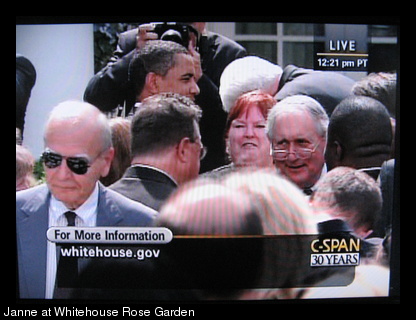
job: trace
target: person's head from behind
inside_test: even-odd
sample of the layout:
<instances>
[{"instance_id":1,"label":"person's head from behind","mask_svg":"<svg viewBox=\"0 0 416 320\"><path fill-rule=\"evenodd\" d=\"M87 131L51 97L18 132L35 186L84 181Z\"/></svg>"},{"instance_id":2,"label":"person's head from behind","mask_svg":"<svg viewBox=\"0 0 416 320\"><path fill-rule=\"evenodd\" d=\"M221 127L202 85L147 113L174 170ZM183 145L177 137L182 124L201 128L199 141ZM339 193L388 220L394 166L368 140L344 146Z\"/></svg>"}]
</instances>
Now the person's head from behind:
<instances>
[{"instance_id":1,"label":"person's head from behind","mask_svg":"<svg viewBox=\"0 0 416 320\"><path fill-rule=\"evenodd\" d=\"M255 241L249 236L257 236L262 234L262 228L257 209L243 193L235 189L228 188L215 181L208 179L197 179L180 187L163 206L156 220L156 226L167 227L177 236L187 236L188 240L179 252L169 252L174 260L171 266L176 266L190 281L194 288L202 289L206 298L221 297L235 297L241 288L253 286L257 278L263 252L261 240Z\"/></svg>"},{"instance_id":2,"label":"person's head from behind","mask_svg":"<svg viewBox=\"0 0 416 320\"><path fill-rule=\"evenodd\" d=\"M44 142L45 148L42 158L44 163L47 183L52 194L70 209L74 210L84 203L92 193L99 179L108 174L114 153L111 138L111 131L106 116L95 107L87 103L78 101L66 101L58 105L52 110L46 125L44 135Z\"/></svg>"},{"instance_id":3,"label":"person's head from behind","mask_svg":"<svg viewBox=\"0 0 416 320\"><path fill-rule=\"evenodd\" d=\"M305 235L317 233L317 223L328 219L328 215L314 215L303 193L294 183L270 170L262 170L254 171L237 171L227 176L224 182L226 187L244 192L245 194L258 209L265 235L269 236L274 235L284 236L291 235ZM262 272L263 284L267 283L267 287L288 289L273 289L268 292L254 294L255 298L295 298L298 290L291 288L297 286L305 275L310 269L309 265L300 261L309 261L306 257L310 256L310 246L305 246L301 237L288 237L288 241L281 241L273 237L267 237L264 246L264 262ZM278 237L282 240L286 237Z\"/></svg>"},{"instance_id":4,"label":"person's head from behind","mask_svg":"<svg viewBox=\"0 0 416 320\"><path fill-rule=\"evenodd\" d=\"M346 166L358 169L376 167L380 167L383 162L389 159L391 150L392 136L392 132L390 119L388 111L383 104L373 98L362 96L352 96L343 100L335 109L331 116L328 129L328 142L325 157L328 168L330 170L338 166Z\"/></svg>"},{"instance_id":5,"label":"person's head from behind","mask_svg":"<svg viewBox=\"0 0 416 320\"><path fill-rule=\"evenodd\" d=\"M228 115L225 131L226 147L231 160L236 166L241 167L251 166L258 167L268 167L272 165L272 159L270 153L270 143L266 133L266 124L268 112L276 102L274 98L268 94L260 91L254 91L242 95L238 98L235 104L231 109Z\"/></svg>"},{"instance_id":6,"label":"person's head from behind","mask_svg":"<svg viewBox=\"0 0 416 320\"><path fill-rule=\"evenodd\" d=\"M233 61L225 68L221 76L219 91L223 105L223 109L227 112L233 107L240 96L245 93L256 90L260 90L273 96L277 93L280 79L283 72L281 67L266 60L255 56L247 56Z\"/></svg>"},{"instance_id":7,"label":"person's head from behind","mask_svg":"<svg viewBox=\"0 0 416 320\"><path fill-rule=\"evenodd\" d=\"M267 129L267 133L272 145L272 153L274 162L276 167L283 175L287 177L299 187L303 189L312 187L316 183L320 177L325 163L324 154L326 144L326 140L328 121L328 117L324 109L317 101L310 97L302 95L295 95L286 98L277 103L271 110L268 117Z\"/></svg>"},{"instance_id":8,"label":"person's head from behind","mask_svg":"<svg viewBox=\"0 0 416 320\"><path fill-rule=\"evenodd\" d=\"M382 200L380 188L376 181L367 174L348 167L338 167L328 172L318 183L316 189L310 200L311 206L318 213L326 213L335 219L341 219L349 225L358 236L365 238L370 235L381 212Z\"/></svg>"},{"instance_id":9,"label":"person's head from behind","mask_svg":"<svg viewBox=\"0 0 416 320\"><path fill-rule=\"evenodd\" d=\"M179 44L171 41L155 40L147 42L145 46L136 53L131 62L129 68L129 79L132 84L136 97L136 101L142 101L151 95L168 92L174 92L188 97L193 100L199 93L199 89L196 83L194 66L192 57L188 52L186 48Z\"/></svg>"},{"instance_id":10,"label":"person's head from behind","mask_svg":"<svg viewBox=\"0 0 416 320\"><path fill-rule=\"evenodd\" d=\"M287 179L275 173L273 170L264 169L253 171L239 171L231 174L224 180L224 184L230 188L239 190L244 192L259 209L260 214L263 226L264 234L269 235L313 234L317 232L317 223L326 217L317 216L313 214L304 195L296 185Z\"/></svg>"},{"instance_id":11,"label":"person's head from behind","mask_svg":"<svg viewBox=\"0 0 416 320\"><path fill-rule=\"evenodd\" d=\"M156 165L171 175L179 184L197 177L200 166L200 159L205 150L202 144L199 128L199 123L202 113L201 109L188 98L178 94L168 93L151 96L144 101L136 112L132 120L131 128L132 140L131 145L132 159L132 163L138 163L152 165Z\"/></svg>"}]
</instances>

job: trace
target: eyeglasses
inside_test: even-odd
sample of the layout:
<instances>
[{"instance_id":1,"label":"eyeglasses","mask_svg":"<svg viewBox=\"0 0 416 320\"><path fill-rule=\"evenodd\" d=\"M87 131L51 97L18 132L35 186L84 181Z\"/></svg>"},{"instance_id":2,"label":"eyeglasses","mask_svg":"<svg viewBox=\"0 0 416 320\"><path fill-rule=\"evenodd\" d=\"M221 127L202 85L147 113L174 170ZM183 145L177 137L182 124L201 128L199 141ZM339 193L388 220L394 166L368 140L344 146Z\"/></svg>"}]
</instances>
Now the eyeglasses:
<instances>
[{"instance_id":1,"label":"eyeglasses","mask_svg":"<svg viewBox=\"0 0 416 320\"><path fill-rule=\"evenodd\" d=\"M200 156L200 160L202 160L206 157L208 150L206 146L204 146L201 144Z\"/></svg>"},{"instance_id":2,"label":"eyeglasses","mask_svg":"<svg viewBox=\"0 0 416 320\"><path fill-rule=\"evenodd\" d=\"M199 139L193 138L194 139L188 138L191 143L194 143L199 144L200 148L200 153L199 157L201 162L206 156L208 151L208 148L202 144L201 139L200 137Z\"/></svg>"},{"instance_id":3,"label":"eyeglasses","mask_svg":"<svg viewBox=\"0 0 416 320\"><path fill-rule=\"evenodd\" d=\"M50 150L45 150L42 154L41 158L43 161L46 167L50 169L58 167L61 165L63 159L66 159L67 166L72 172L78 175L82 175L87 173L88 169L90 166L91 161L85 157L63 157L62 155L55 153Z\"/></svg>"},{"instance_id":4,"label":"eyeglasses","mask_svg":"<svg viewBox=\"0 0 416 320\"><path fill-rule=\"evenodd\" d=\"M283 161L287 160L290 153L293 153L296 157L296 158L304 160L311 158L312 155L316 150L320 143L320 140L315 146L313 149L305 148L294 148L294 150L290 152L289 150L285 149L271 148L271 153L274 159L278 161Z\"/></svg>"}]
</instances>

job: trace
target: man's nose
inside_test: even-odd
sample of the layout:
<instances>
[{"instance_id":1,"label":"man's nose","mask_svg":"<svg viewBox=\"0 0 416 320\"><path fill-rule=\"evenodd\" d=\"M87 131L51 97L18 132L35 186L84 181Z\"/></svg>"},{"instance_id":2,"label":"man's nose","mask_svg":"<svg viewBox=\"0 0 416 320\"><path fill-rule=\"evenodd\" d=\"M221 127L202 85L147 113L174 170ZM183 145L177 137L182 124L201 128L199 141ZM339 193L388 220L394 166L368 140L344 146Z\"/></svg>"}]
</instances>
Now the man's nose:
<instances>
[{"instance_id":1,"label":"man's nose","mask_svg":"<svg viewBox=\"0 0 416 320\"><path fill-rule=\"evenodd\" d=\"M56 168L53 170L56 170L55 173L58 177L62 179L66 178L72 174L72 172L69 167L68 167L65 159L63 159L60 165Z\"/></svg>"},{"instance_id":2,"label":"man's nose","mask_svg":"<svg viewBox=\"0 0 416 320\"><path fill-rule=\"evenodd\" d=\"M293 143L291 143L289 144L288 153L288 160L295 161L297 158L298 160L297 152L296 154L296 149Z\"/></svg>"},{"instance_id":3,"label":"man's nose","mask_svg":"<svg viewBox=\"0 0 416 320\"><path fill-rule=\"evenodd\" d=\"M195 80L193 80L193 82L190 88L190 91L191 95L195 96L199 94L200 92L200 90Z\"/></svg>"}]
</instances>

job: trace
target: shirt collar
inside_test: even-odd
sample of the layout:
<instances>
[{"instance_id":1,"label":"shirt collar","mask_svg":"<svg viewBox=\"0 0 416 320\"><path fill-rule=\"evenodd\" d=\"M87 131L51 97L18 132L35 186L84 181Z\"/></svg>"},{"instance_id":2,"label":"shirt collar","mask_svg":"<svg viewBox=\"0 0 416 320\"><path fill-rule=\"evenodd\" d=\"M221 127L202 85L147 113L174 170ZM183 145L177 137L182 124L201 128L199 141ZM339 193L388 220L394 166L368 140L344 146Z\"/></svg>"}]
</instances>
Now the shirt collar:
<instances>
[{"instance_id":1,"label":"shirt collar","mask_svg":"<svg viewBox=\"0 0 416 320\"><path fill-rule=\"evenodd\" d=\"M132 167L140 167L149 168L153 170L157 171L165 175L171 179L176 185L178 185L177 181L169 174L165 171L163 170L150 165L146 165L137 163L136 164L132 164Z\"/></svg>"},{"instance_id":2,"label":"shirt collar","mask_svg":"<svg viewBox=\"0 0 416 320\"><path fill-rule=\"evenodd\" d=\"M90 221L96 217L97 211L99 191L98 182L97 182L93 191L89 197L81 206L74 210L70 210L76 213L79 218L84 222L82 223L88 225L91 223L87 223ZM53 217L56 222L59 218L59 217L69 210L63 203L56 198L52 194L50 204L50 211Z\"/></svg>"}]
</instances>

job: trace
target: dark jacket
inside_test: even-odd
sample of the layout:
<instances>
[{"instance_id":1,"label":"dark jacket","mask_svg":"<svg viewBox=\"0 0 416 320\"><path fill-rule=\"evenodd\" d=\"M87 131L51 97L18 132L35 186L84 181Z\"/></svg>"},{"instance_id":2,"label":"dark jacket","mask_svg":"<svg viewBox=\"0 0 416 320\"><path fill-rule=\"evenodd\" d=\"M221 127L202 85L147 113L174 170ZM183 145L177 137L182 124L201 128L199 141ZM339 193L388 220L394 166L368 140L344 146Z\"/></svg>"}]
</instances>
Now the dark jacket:
<instances>
[{"instance_id":1,"label":"dark jacket","mask_svg":"<svg viewBox=\"0 0 416 320\"><path fill-rule=\"evenodd\" d=\"M128 168L121 179L109 187L111 189L135 201L141 202L159 212L160 207L177 187L177 184L168 176L162 172L153 168L145 166L135 165Z\"/></svg>"},{"instance_id":2,"label":"dark jacket","mask_svg":"<svg viewBox=\"0 0 416 320\"><path fill-rule=\"evenodd\" d=\"M313 98L319 102L330 116L339 102L351 94L351 90L355 81L339 73L326 71L316 71L309 69L300 68L293 65L289 65L284 68L282 76L279 83L279 88L275 98L279 101L286 97L299 94L302 95L307 95Z\"/></svg>"}]
</instances>

